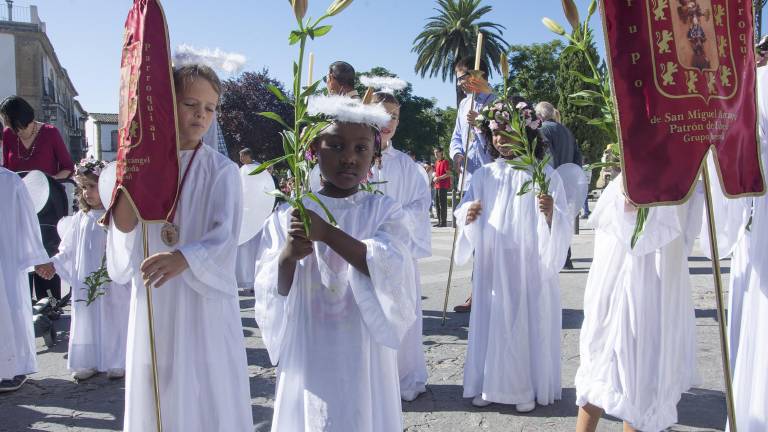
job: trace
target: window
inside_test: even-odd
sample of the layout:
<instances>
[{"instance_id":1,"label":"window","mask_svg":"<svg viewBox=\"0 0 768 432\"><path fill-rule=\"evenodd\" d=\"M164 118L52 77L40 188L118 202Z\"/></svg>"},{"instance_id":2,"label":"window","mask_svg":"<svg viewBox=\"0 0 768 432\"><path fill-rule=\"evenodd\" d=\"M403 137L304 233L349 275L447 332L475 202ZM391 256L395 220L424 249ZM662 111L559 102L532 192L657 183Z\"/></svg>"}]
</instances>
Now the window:
<instances>
[{"instance_id":1,"label":"window","mask_svg":"<svg viewBox=\"0 0 768 432\"><path fill-rule=\"evenodd\" d=\"M104 151L111 152L116 151L118 146L118 130L112 130L110 134L110 145L106 148L102 149L103 153Z\"/></svg>"}]
</instances>

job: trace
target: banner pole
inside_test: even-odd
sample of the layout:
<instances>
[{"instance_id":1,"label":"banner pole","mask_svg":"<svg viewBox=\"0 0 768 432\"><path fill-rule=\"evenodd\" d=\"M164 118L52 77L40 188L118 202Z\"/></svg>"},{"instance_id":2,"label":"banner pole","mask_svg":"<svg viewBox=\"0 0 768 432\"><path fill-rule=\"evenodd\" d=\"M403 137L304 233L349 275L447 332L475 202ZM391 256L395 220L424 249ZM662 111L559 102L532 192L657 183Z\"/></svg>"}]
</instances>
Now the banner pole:
<instances>
[{"instance_id":1,"label":"banner pole","mask_svg":"<svg viewBox=\"0 0 768 432\"><path fill-rule=\"evenodd\" d=\"M152 295L152 287L145 286L146 290L148 321L151 361L155 407L157 432L162 432L162 424L159 385L159 377L158 373L154 327ZM144 259L147 259L149 255L148 231L146 223L142 222L142 233L143 239Z\"/></svg>"},{"instance_id":2,"label":"banner pole","mask_svg":"<svg viewBox=\"0 0 768 432\"><path fill-rule=\"evenodd\" d=\"M441 325L444 326L447 319L447 311L451 281L454 268L454 260L456 247L456 243L459 227L454 218L453 223L453 239L449 267L449 271L445 294L442 318ZM464 161L461 176L459 191L459 199L463 198L464 185L467 171L469 150L471 149L472 141L472 135L473 125L468 124L466 136L467 147L464 153ZM480 69L482 55L483 41L483 33L478 31L475 58L474 70L477 71ZM470 110L474 109L476 95L473 91L470 101ZM455 212L455 200L452 204Z\"/></svg>"},{"instance_id":3,"label":"banner pole","mask_svg":"<svg viewBox=\"0 0 768 432\"><path fill-rule=\"evenodd\" d=\"M730 432L737 432L737 425L735 417L733 392L728 339L726 324L726 317L725 308L723 300L723 292L720 263L717 241L710 180L708 167L705 161L703 171L703 176L706 198L706 210L708 222L710 245L717 309L717 313L721 350L722 364L724 376L726 392L726 402L729 425Z\"/></svg>"}]
</instances>

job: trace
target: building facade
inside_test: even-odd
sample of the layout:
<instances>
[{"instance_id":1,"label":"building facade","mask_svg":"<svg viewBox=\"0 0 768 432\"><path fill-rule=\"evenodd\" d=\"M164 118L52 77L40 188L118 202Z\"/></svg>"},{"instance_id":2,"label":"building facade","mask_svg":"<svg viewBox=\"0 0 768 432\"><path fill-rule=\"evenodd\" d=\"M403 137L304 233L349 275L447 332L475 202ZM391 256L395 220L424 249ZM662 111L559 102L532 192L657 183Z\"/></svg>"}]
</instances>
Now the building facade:
<instances>
[{"instance_id":1,"label":"building facade","mask_svg":"<svg viewBox=\"0 0 768 432\"><path fill-rule=\"evenodd\" d=\"M108 161L112 161L116 159L117 154L118 132L118 115L107 113L90 113L86 122L85 127L87 151L87 156L98 159Z\"/></svg>"},{"instance_id":2,"label":"building facade","mask_svg":"<svg viewBox=\"0 0 768 432\"><path fill-rule=\"evenodd\" d=\"M78 94L65 69L61 64L45 31L45 23L40 20L36 6L23 7L13 6L13 2L6 0L5 5L0 4L0 100L11 95L17 95L25 99L34 108L37 120L56 126L60 132L71 153L73 160L78 160L83 157L85 148L85 124L87 113L75 98Z\"/></svg>"}]
</instances>

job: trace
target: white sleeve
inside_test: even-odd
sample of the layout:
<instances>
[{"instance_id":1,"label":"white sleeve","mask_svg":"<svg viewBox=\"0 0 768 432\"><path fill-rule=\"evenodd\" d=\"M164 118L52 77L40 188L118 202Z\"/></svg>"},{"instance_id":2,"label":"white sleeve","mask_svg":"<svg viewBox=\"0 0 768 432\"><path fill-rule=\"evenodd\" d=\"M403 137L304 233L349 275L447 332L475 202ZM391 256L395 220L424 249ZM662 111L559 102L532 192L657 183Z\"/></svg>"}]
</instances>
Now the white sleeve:
<instances>
[{"instance_id":1,"label":"white sleeve","mask_svg":"<svg viewBox=\"0 0 768 432\"><path fill-rule=\"evenodd\" d=\"M556 277L564 265L573 234L573 221L570 214L564 188L560 176L553 170L548 170L548 176L550 180L550 194L553 198L554 204L551 226L547 224L545 215L537 209L538 217L537 228L539 255L543 275L547 278Z\"/></svg>"},{"instance_id":2,"label":"white sleeve","mask_svg":"<svg viewBox=\"0 0 768 432\"><path fill-rule=\"evenodd\" d=\"M413 258L417 259L431 256L431 225L429 217L429 209L431 205L431 193L428 185L422 181L423 177L418 170L425 171L418 164L408 161L406 166L408 179L408 183L405 183L411 185L409 197L403 205L403 210L407 217L408 223L412 230L411 241Z\"/></svg>"},{"instance_id":3,"label":"white sleeve","mask_svg":"<svg viewBox=\"0 0 768 432\"><path fill-rule=\"evenodd\" d=\"M301 264L297 263L293 286L288 296L283 296L278 293L278 280L279 258L287 240L287 230L282 221L288 217L284 207L272 213L265 223L260 235L259 243L262 247L256 262L254 289L255 302L254 309L255 319L261 331L262 337L271 361L273 365L277 365L280 359L282 349L291 314L291 307L297 294L297 278L302 277Z\"/></svg>"},{"instance_id":4,"label":"white sleeve","mask_svg":"<svg viewBox=\"0 0 768 432\"><path fill-rule=\"evenodd\" d=\"M116 283L121 284L127 284L131 282L134 275L139 269L143 256L143 245L141 239L142 232L141 223L138 223L134 229L128 233L124 233L117 229L116 225L113 220L108 226L107 237L106 257L107 271L111 280Z\"/></svg>"},{"instance_id":5,"label":"white sleeve","mask_svg":"<svg viewBox=\"0 0 768 432\"><path fill-rule=\"evenodd\" d=\"M22 181L19 178L15 183L17 211L17 222L16 227L10 227L16 231L19 239L21 239L21 243L18 247L18 269L22 271L35 265L42 264L50 262L50 259L43 245L41 232L39 222L30 196Z\"/></svg>"},{"instance_id":6,"label":"white sleeve","mask_svg":"<svg viewBox=\"0 0 768 432\"><path fill-rule=\"evenodd\" d=\"M416 318L412 295L415 281L412 257L407 249L408 231L401 221L404 216L399 206L393 205L384 210L383 221L372 238L360 240L367 246L366 259L370 277L349 266L349 282L364 321L372 337L377 343L394 349L398 348L405 334Z\"/></svg>"},{"instance_id":7,"label":"white sleeve","mask_svg":"<svg viewBox=\"0 0 768 432\"><path fill-rule=\"evenodd\" d=\"M70 285L77 285L81 282L76 280L77 274L75 267L74 260L77 244L77 237L75 234L79 232L79 226L82 220L83 212L78 212L73 218L71 225L61 240L58 249L58 253L51 258L57 274L61 277L61 279Z\"/></svg>"},{"instance_id":8,"label":"white sleeve","mask_svg":"<svg viewBox=\"0 0 768 432\"><path fill-rule=\"evenodd\" d=\"M213 220L206 222L210 228L198 241L186 244L178 248L190 266L181 275L185 282L201 295L211 298L221 296L237 296L234 268L242 211L242 187L236 166L232 165L220 172L214 181L212 199L208 205L217 211L208 213L212 215Z\"/></svg>"},{"instance_id":9,"label":"white sleeve","mask_svg":"<svg viewBox=\"0 0 768 432\"><path fill-rule=\"evenodd\" d=\"M481 196L481 190L483 181L482 172L478 171L454 213L454 217L458 232L456 240L454 261L458 265L463 265L467 263L472 256L481 238L483 224L487 222L487 212L481 212L480 216L472 223L468 225L466 223L469 206Z\"/></svg>"}]
</instances>

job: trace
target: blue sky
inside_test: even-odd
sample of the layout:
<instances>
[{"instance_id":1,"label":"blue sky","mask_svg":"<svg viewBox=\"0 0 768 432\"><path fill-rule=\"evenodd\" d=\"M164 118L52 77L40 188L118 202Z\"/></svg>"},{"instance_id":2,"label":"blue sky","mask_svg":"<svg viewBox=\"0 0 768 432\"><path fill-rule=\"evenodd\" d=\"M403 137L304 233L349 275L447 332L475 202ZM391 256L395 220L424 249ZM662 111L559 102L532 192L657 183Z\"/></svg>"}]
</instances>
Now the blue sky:
<instances>
[{"instance_id":1,"label":"blue sky","mask_svg":"<svg viewBox=\"0 0 768 432\"><path fill-rule=\"evenodd\" d=\"M422 79L413 72L416 55L410 51L413 40L429 17L435 14L435 0L355 0L348 9L327 22L334 26L329 34L311 43L308 48L316 57L315 77L321 76L333 60L346 60L362 72L376 66L384 66L413 84L415 95L438 99L440 107L456 104L452 83L443 83L439 77ZM297 47L288 47L288 34L296 23L287 0L165 0L163 4L167 16L172 48L185 43L200 48L217 48L246 55L247 61L244 70L260 70L266 66L273 76L286 83L290 82L292 62L297 53ZM21 6L36 4L58 56L74 83L83 107L89 112L117 112L119 77L120 47L124 20L132 2L128 0L18 0L13 4ZM484 18L507 27L503 35L510 44L524 44L548 41L556 37L541 24L541 18L546 15L565 25L560 0L485 0L494 9ZM309 0L309 15L320 16L333 0ZM584 14L589 0L576 0ZM599 19L594 19L594 26L600 26ZM602 38L598 36L598 43L602 49Z\"/></svg>"}]
</instances>

